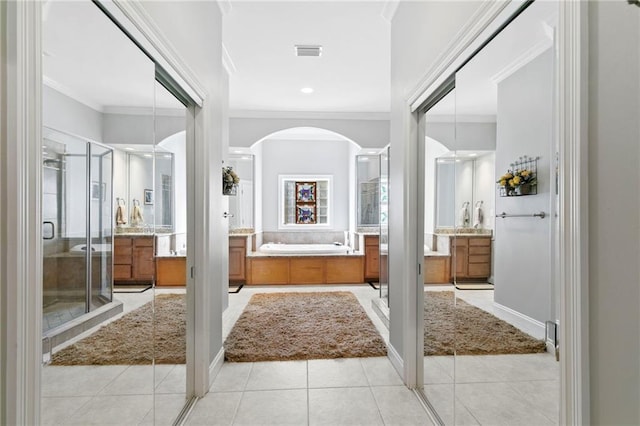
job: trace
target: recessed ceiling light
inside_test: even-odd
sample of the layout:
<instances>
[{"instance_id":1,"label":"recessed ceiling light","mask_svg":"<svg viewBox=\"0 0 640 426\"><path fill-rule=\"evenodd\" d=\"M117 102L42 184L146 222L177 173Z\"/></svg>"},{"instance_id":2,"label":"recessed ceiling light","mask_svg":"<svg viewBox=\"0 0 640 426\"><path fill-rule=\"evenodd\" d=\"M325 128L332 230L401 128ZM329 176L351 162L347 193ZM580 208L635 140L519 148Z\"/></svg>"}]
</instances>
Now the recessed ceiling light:
<instances>
[{"instance_id":1,"label":"recessed ceiling light","mask_svg":"<svg viewBox=\"0 0 640 426\"><path fill-rule=\"evenodd\" d=\"M241 158L241 159L245 160L249 160L252 158L248 156L244 156L242 157Z\"/></svg>"},{"instance_id":2,"label":"recessed ceiling light","mask_svg":"<svg viewBox=\"0 0 640 426\"><path fill-rule=\"evenodd\" d=\"M477 153L471 153L470 156L472 157L476 157L477 155Z\"/></svg>"},{"instance_id":3,"label":"recessed ceiling light","mask_svg":"<svg viewBox=\"0 0 640 426\"><path fill-rule=\"evenodd\" d=\"M169 154L166 154L165 153L164 158L170 158L173 157Z\"/></svg>"},{"instance_id":4,"label":"recessed ceiling light","mask_svg":"<svg viewBox=\"0 0 640 426\"><path fill-rule=\"evenodd\" d=\"M125 147L125 150L132 151L134 151L134 149L130 147Z\"/></svg>"},{"instance_id":5,"label":"recessed ceiling light","mask_svg":"<svg viewBox=\"0 0 640 426\"><path fill-rule=\"evenodd\" d=\"M310 87L306 87L301 89L301 92L306 94L310 94L314 92L314 89Z\"/></svg>"},{"instance_id":6,"label":"recessed ceiling light","mask_svg":"<svg viewBox=\"0 0 640 426\"><path fill-rule=\"evenodd\" d=\"M376 151L368 151L368 155L369 154L373 155L376 154Z\"/></svg>"},{"instance_id":7,"label":"recessed ceiling light","mask_svg":"<svg viewBox=\"0 0 640 426\"><path fill-rule=\"evenodd\" d=\"M150 154L143 154L143 156L149 158L154 157Z\"/></svg>"},{"instance_id":8,"label":"recessed ceiling light","mask_svg":"<svg viewBox=\"0 0 640 426\"><path fill-rule=\"evenodd\" d=\"M241 154L242 152L242 150L234 150L233 152L237 154Z\"/></svg>"}]
</instances>

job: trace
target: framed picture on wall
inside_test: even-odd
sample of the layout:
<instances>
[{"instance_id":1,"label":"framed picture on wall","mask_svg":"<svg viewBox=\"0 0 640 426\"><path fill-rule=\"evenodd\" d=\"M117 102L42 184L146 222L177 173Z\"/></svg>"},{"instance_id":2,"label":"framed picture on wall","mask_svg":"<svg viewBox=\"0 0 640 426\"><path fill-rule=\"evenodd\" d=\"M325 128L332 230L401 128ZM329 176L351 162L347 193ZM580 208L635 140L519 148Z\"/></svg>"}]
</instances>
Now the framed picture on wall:
<instances>
[{"instance_id":1,"label":"framed picture on wall","mask_svg":"<svg viewBox=\"0 0 640 426\"><path fill-rule=\"evenodd\" d=\"M296 182L296 202L300 203L301 202L307 203L316 201L316 182Z\"/></svg>"},{"instance_id":2,"label":"framed picture on wall","mask_svg":"<svg viewBox=\"0 0 640 426\"><path fill-rule=\"evenodd\" d=\"M91 188L91 198L94 200L100 200L105 201L106 199L106 183L101 183L97 181L92 181Z\"/></svg>"},{"instance_id":3,"label":"framed picture on wall","mask_svg":"<svg viewBox=\"0 0 640 426\"><path fill-rule=\"evenodd\" d=\"M152 189L145 189L144 192L144 204L147 205L153 205L154 203L154 194Z\"/></svg>"},{"instance_id":4,"label":"framed picture on wall","mask_svg":"<svg viewBox=\"0 0 640 426\"><path fill-rule=\"evenodd\" d=\"M296 206L296 224L313 224L317 223L316 214L316 203L298 203Z\"/></svg>"}]
</instances>

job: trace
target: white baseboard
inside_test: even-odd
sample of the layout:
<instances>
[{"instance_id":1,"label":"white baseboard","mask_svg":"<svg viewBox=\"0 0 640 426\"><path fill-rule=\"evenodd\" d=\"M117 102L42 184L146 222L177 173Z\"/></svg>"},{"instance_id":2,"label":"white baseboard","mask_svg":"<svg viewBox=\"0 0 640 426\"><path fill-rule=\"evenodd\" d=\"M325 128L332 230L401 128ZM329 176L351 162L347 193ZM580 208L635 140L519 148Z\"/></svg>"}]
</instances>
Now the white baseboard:
<instances>
[{"instance_id":1,"label":"white baseboard","mask_svg":"<svg viewBox=\"0 0 640 426\"><path fill-rule=\"evenodd\" d=\"M541 322L512 309L498 303L494 302L495 315L513 325L522 331L532 336L537 339L545 340L545 324Z\"/></svg>"},{"instance_id":2,"label":"white baseboard","mask_svg":"<svg viewBox=\"0 0 640 426\"><path fill-rule=\"evenodd\" d=\"M388 357L390 361L400 376L404 379L405 374L404 373L404 364L403 360L393 346L389 342L388 347Z\"/></svg>"},{"instance_id":3,"label":"white baseboard","mask_svg":"<svg viewBox=\"0 0 640 426\"><path fill-rule=\"evenodd\" d=\"M209 367L209 387L210 389L224 362L224 348L221 348L214 359L211 363Z\"/></svg>"}]
</instances>

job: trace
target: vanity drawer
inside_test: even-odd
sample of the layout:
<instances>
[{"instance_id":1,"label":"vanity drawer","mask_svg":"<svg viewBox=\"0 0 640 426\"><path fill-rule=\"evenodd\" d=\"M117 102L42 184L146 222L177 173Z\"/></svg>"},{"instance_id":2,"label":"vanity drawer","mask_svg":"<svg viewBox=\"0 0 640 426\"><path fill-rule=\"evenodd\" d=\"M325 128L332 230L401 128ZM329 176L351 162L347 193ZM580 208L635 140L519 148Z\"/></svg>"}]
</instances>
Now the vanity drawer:
<instances>
[{"instance_id":1,"label":"vanity drawer","mask_svg":"<svg viewBox=\"0 0 640 426\"><path fill-rule=\"evenodd\" d=\"M469 255L469 263L485 263L489 264L490 262L490 255Z\"/></svg>"},{"instance_id":2,"label":"vanity drawer","mask_svg":"<svg viewBox=\"0 0 640 426\"><path fill-rule=\"evenodd\" d=\"M491 272L491 265L488 263L469 263L468 268L468 277L489 277Z\"/></svg>"},{"instance_id":3,"label":"vanity drawer","mask_svg":"<svg viewBox=\"0 0 640 426\"><path fill-rule=\"evenodd\" d=\"M464 238L466 237L460 238L462 237L457 237L453 239L453 247L465 247L469 245L469 238Z\"/></svg>"},{"instance_id":4,"label":"vanity drawer","mask_svg":"<svg viewBox=\"0 0 640 426\"><path fill-rule=\"evenodd\" d=\"M469 254L472 255L489 255L491 251L491 247L489 246L473 246L469 247Z\"/></svg>"},{"instance_id":5,"label":"vanity drawer","mask_svg":"<svg viewBox=\"0 0 640 426\"><path fill-rule=\"evenodd\" d=\"M131 265L114 265L113 270L114 276L114 280L130 280L131 278Z\"/></svg>"},{"instance_id":6,"label":"vanity drawer","mask_svg":"<svg viewBox=\"0 0 640 426\"><path fill-rule=\"evenodd\" d=\"M469 238L469 245L472 246L490 246L491 240L491 239L487 237L482 237L484 238Z\"/></svg>"},{"instance_id":7,"label":"vanity drawer","mask_svg":"<svg viewBox=\"0 0 640 426\"><path fill-rule=\"evenodd\" d=\"M118 237L118 236L114 238L114 246L117 247L131 247L132 243L132 238L122 237Z\"/></svg>"},{"instance_id":8,"label":"vanity drawer","mask_svg":"<svg viewBox=\"0 0 640 426\"><path fill-rule=\"evenodd\" d=\"M132 263L132 247L123 246L121 247L117 247L114 252L114 258L113 263L116 265L124 264L126 265Z\"/></svg>"}]
</instances>

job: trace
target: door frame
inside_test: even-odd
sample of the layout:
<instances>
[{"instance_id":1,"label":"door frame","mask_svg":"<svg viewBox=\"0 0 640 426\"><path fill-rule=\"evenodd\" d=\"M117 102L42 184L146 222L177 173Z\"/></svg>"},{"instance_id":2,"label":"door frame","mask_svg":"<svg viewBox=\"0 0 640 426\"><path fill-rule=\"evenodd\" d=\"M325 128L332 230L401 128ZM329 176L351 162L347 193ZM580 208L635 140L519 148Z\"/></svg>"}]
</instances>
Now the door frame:
<instances>
[{"instance_id":1,"label":"door frame","mask_svg":"<svg viewBox=\"0 0 640 426\"><path fill-rule=\"evenodd\" d=\"M588 2L571 2L558 2L559 16L557 28L556 101L557 106L555 135L559 146L559 190L564 196L558 199L560 296L559 304L560 370L560 424L589 424L588 307L588 212L587 163L588 143L587 124L588 100L587 96L588 72ZM438 58L406 100L405 111L411 137L407 150L418 152L420 135L418 107L440 87L453 72L522 6L529 2L521 0L513 0L508 2L488 1L482 4L469 22ZM405 234L408 254L413 252L416 272L409 281L404 313L404 324L418 324L422 311L422 298L417 284L423 279L418 272L423 260L416 253L420 237L417 224L411 224ZM422 346L418 346L422 338L415 325L403 329L403 339L405 343L405 383L411 387L415 386L417 375L422 373ZM418 188L417 181L419 174L416 160L408 164L410 180L410 188ZM420 199L416 192L413 198Z\"/></svg>"},{"instance_id":2,"label":"door frame","mask_svg":"<svg viewBox=\"0 0 640 426\"><path fill-rule=\"evenodd\" d=\"M0 31L3 41L0 47L0 170L2 178L0 182L0 325L0 424L40 424L42 327L42 264L32 259L41 259L41 216L42 88L42 26L43 2L27 1L0 2ZM188 281L191 290L187 302L193 326L187 330L188 357L194 367L186 373L189 396L203 396L209 388L209 343L212 335L209 314L210 291L205 278L214 274L208 260L210 255L208 234L210 218L207 212L213 194L209 189L209 148L204 140L209 136L207 115L213 114L214 106L204 101L206 92L189 67L185 64L140 5L122 0L95 0L99 5L109 11L140 47L150 52L154 59L195 103L187 111L188 123L187 138L192 140L188 169L194 171L188 178L189 211L195 212L188 223L188 234L195 236L188 241L190 277Z\"/></svg>"}]
</instances>

